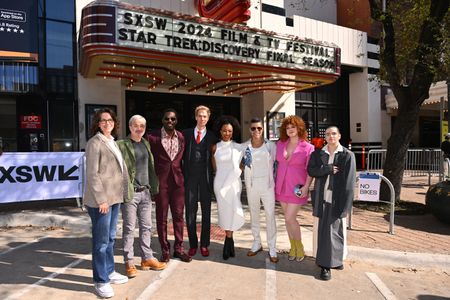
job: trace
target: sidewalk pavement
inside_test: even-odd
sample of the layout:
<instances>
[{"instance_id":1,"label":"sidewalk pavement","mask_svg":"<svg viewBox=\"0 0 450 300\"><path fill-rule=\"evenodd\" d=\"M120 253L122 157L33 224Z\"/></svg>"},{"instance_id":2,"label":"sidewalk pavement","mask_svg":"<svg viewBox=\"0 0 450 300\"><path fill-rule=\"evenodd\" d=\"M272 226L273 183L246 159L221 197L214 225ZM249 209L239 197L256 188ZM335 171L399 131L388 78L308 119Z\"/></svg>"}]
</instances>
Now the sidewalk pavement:
<instances>
[{"instance_id":1,"label":"sidewalk pavement","mask_svg":"<svg viewBox=\"0 0 450 300\"><path fill-rule=\"evenodd\" d=\"M383 213L375 212L354 208L352 220L352 229L348 231L348 237L349 253L346 261L362 261L396 267L417 268L429 268L450 269L450 225L439 222L435 217L429 214L405 216L401 215L395 216L395 235L388 234L389 224L389 216ZM49 210L27 211L0 213L0 226L51 226L68 228L73 232L90 234L90 222L88 214L75 207L62 207ZM428 187L420 184L423 179L411 178L406 180L402 190L401 199L421 203L425 203L425 194ZM312 255L312 224L311 205L309 204L300 209L299 216L302 232L302 237L307 255ZM246 219L246 224L234 234L236 246L246 249L250 248L253 240L250 227L250 218L247 206L243 203ZM287 253L290 247L281 208L278 204L276 210L278 235L277 240L277 247L280 253ZM212 210L212 218L211 239L220 242L224 240L224 233L217 224L217 205L213 201ZM264 249L267 250L265 231L264 213L261 209L261 234ZM171 222L169 222L169 236L173 236ZM185 232L185 242L188 234ZM121 227L117 232L121 233Z\"/></svg>"}]
</instances>

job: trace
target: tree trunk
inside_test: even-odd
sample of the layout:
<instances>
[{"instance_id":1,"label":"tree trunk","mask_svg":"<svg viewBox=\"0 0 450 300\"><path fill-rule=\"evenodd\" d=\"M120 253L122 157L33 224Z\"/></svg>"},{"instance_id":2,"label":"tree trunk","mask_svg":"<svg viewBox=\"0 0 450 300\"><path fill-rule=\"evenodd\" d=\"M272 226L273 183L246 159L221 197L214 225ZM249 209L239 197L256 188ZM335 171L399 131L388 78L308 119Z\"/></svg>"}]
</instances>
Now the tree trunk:
<instances>
[{"instance_id":1,"label":"tree trunk","mask_svg":"<svg viewBox=\"0 0 450 300\"><path fill-rule=\"evenodd\" d=\"M392 133L388 141L386 157L383 174L393 184L395 192L395 200L397 203L400 199L400 195L403 178L404 169L407 152L418 118L420 109L420 105L408 98L409 102L407 107L403 107L399 104L399 110L397 119L396 119ZM381 200L390 201L390 191L386 184L382 184L381 189ZM407 103L406 99L401 99L401 97L408 97L406 94L398 93L401 95L396 95L398 103Z\"/></svg>"}]
</instances>

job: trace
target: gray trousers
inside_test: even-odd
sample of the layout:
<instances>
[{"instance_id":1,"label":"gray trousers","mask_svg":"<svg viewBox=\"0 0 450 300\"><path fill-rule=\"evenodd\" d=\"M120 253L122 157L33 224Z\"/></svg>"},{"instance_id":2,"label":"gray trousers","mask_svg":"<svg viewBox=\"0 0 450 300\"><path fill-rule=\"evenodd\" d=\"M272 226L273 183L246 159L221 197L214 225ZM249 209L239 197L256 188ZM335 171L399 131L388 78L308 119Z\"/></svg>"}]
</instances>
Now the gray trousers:
<instances>
[{"instance_id":1,"label":"gray trousers","mask_svg":"<svg viewBox=\"0 0 450 300\"><path fill-rule=\"evenodd\" d=\"M322 218L315 218L314 227L313 226L314 247L313 251L316 257L316 264L321 267L328 268L334 268L343 265L343 261L345 258L347 250L346 247L346 218L337 218L332 216L332 209L330 203L324 203Z\"/></svg>"},{"instance_id":2,"label":"gray trousers","mask_svg":"<svg viewBox=\"0 0 450 300\"><path fill-rule=\"evenodd\" d=\"M134 257L134 249L133 245L134 241L134 231L136 226L136 222L138 222L139 228L139 247L141 251L141 258L144 260L153 259L153 252L150 246L151 245L152 207L152 203L149 190L148 189L141 192L135 193L132 201L121 205L123 222L123 239L124 261L126 262L133 261Z\"/></svg>"}]
</instances>

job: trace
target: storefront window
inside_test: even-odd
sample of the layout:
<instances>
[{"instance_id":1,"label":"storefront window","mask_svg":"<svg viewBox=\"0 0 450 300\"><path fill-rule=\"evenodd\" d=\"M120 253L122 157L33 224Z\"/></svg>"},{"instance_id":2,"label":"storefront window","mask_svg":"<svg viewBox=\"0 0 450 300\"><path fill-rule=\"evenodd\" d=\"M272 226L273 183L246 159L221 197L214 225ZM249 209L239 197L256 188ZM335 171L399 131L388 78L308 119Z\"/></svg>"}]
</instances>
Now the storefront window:
<instances>
[{"instance_id":1,"label":"storefront window","mask_svg":"<svg viewBox=\"0 0 450 300\"><path fill-rule=\"evenodd\" d=\"M64 22L47 21L47 30L46 34L47 38L46 47L47 45L46 58L47 68L54 68L63 69L69 67L73 67L73 24L63 23Z\"/></svg>"},{"instance_id":2,"label":"storefront window","mask_svg":"<svg viewBox=\"0 0 450 300\"><path fill-rule=\"evenodd\" d=\"M16 136L17 132L16 127L16 102L14 98L4 97L0 97L0 149L6 152L12 152L17 151L17 141Z\"/></svg>"},{"instance_id":3,"label":"storefront window","mask_svg":"<svg viewBox=\"0 0 450 300\"><path fill-rule=\"evenodd\" d=\"M74 121L73 106L73 102L61 101L50 101L50 116L51 114L50 123L51 151L74 151L76 148L74 137Z\"/></svg>"},{"instance_id":4,"label":"storefront window","mask_svg":"<svg viewBox=\"0 0 450 300\"><path fill-rule=\"evenodd\" d=\"M37 87L38 81L38 70L37 66L26 63L19 63L15 62L11 63L0 62L0 92L16 92L21 93L34 91Z\"/></svg>"},{"instance_id":5,"label":"storefront window","mask_svg":"<svg viewBox=\"0 0 450 300\"><path fill-rule=\"evenodd\" d=\"M46 17L50 19L61 20L70 22L74 22L74 1L72 0L46 0L46 13L47 13Z\"/></svg>"},{"instance_id":6,"label":"storefront window","mask_svg":"<svg viewBox=\"0 0 450 300\"><path fill-rule=\"evenodd\" d=\"M47 60L46 77L47 87L48 93L55 94L74 94L74 83L75 77L73 63L73 24L63 22L47 21L47 33L46 56Z\"/></svg>"}]
</instances>

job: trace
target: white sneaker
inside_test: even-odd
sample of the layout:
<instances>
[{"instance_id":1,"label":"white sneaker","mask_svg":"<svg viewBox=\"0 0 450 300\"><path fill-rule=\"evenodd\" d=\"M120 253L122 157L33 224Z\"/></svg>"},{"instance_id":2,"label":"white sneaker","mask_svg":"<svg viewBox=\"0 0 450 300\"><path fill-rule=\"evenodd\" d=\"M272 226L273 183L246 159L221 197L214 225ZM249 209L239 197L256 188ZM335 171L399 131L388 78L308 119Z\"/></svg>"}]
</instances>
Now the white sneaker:
<instances>
[{"instance_id":1,"label":"white sneaker","mask_svg":"<svg viewBox=\"0 0 450 300\"><path fill-rule=\"evenodd\" d=\"M95 283L95 290L98 296L104 298L110 298L114 296L114 292L112 286L111 287L110 283Z\"/></svg>"},{"instance_id":2,"label":"white sneaker","mask_svg":"<svg viewBox=\"0 0 450 300\"><path fill-rule=\"evenodd\" d=\"M109 275L110 283L113 284L122 284L128 282L128 277L120 274L120 273L114 271L114 272Z\"/></svg>"}]
</instances>

